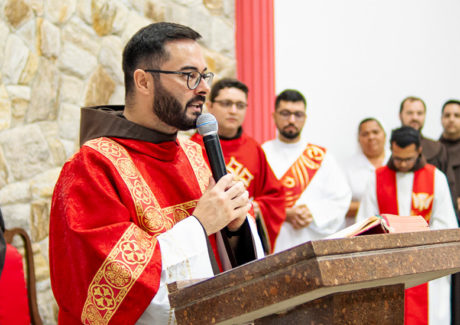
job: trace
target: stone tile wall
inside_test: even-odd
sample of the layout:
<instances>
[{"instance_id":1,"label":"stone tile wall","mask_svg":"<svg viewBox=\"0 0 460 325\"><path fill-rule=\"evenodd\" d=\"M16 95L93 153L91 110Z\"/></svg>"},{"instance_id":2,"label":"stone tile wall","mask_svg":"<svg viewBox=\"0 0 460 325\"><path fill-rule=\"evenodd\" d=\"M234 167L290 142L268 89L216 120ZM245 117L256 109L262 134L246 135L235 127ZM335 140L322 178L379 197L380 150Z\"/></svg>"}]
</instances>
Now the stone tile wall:
<instances>
[{"instance_id":1,"label":"stone tile wall","mask_svg":"<svg viewBox=\"0 0 460 325\"><path fill-rule=\"evenodd\" d=\"M78 148L80 110L81 106L108 104L124 104L123 74L121 68L121 54L125 43L140 28L152 22L171 21L187 25L202 33L208 67L217 74L217 78L235 75L234 32L234 0L0 0L0 202L7 228L24 227L32 237L37 277L38 300L40 313L45 324L55 324L57 308L50 288L48 258L48 232L50 201L54 185L63 164Z\"/></svg>"}]
</instances>

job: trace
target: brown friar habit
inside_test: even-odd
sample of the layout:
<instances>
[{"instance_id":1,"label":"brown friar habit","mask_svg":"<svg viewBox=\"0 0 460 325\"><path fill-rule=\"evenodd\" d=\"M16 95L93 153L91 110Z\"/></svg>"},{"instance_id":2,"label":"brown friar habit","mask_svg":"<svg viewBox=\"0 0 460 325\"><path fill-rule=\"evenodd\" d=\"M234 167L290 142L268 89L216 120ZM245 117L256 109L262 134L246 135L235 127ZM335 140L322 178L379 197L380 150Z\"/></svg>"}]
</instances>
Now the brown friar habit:
<instances>
[{"instance_id":1,"label":"brown friar habit","mask_svg":"<svg viewBox=\"0 0 460 325\"><path fill-rule=\"evenodd\" d=\"M440 142L444 145L447 150L449 159L448 161L449 165L452 169L454 176L455 182L456 198L460 196L460 138L455 140L451 140L441 137Z\"/></svg>"},{"instance_id":2,"label":"brown friar habit","mask_svg":"<svg viewBox=\"0 0 460 325\"><path fill-rule=\"evenodd\" d=\"M447 178L454 208L456 212L458 211L457 200L456 201L457 194L455 193L460 193L456 191L456 181L454 172L450 163L449 162L450 157L447 149L443 143L427 138L422 135L421 143L422 147L422 153L426 159L428 163L433 165L443 172Z\"/></svg>"},{"instance_id":3,"label":"brown friar habit","mask_svg":"<svg viewBox=\"0 0 460 325\"><path fill-rule=\"evenodd\" d=\"M455 195L455 201L459 194L460 194L460 139L454 140L450 140L445 138L441 135L440 141L445 147L447 149L449 157L449 166L452 170L455 177L455 186L456 193L459 193ZM452 275L452 319L451 324L456 325L460 325L460 272ZM459 217L460 215L459 211L457 209L457 217Z\"/></svg>"}]
</instances>

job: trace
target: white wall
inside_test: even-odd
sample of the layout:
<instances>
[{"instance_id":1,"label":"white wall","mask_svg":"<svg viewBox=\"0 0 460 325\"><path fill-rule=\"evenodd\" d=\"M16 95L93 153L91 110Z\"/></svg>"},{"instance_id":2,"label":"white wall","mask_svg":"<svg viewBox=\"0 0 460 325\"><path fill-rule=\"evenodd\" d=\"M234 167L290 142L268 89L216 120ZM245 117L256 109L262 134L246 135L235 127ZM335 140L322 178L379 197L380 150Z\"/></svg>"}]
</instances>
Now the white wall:
<instances>
[{"instance_id":1,"label":"white wall","mask_svg":"<svg viewBox=\"0 0 460 325\"><path fill-rule=\"evenodd\" d=\"M298 89L306 96L308 119L303 133L311 142L326 146L340 158L345 158L357 149L357 124L365 117L374 116L384 124L388 137L391 129L400 126L398 115L400 102L405 96L413 95L425 99L428 111L423 134L436 139L441 135L440 112L442 104L449 98L460 98L460 1L448 0L275 0L276 93L288 88Z\"/></svg>"}]
</instances>

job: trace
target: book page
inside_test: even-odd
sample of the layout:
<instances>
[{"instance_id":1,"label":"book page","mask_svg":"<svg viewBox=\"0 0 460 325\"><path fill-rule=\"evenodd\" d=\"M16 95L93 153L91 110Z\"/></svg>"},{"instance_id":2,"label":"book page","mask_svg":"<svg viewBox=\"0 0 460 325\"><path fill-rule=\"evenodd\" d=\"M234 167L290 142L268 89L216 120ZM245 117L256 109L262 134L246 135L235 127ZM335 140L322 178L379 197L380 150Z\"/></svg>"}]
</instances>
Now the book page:
<instances>
[{"instance_id":1,"label":"book page","mask_svg":"<svg viewBox=\"0 0 460 325\"><path fill-rule=\"evenodd\" d=\"M423 231L429 231L429 225L422 216L403 216L387 214L383 214L380 216L373 216L363 220L337 232L324 238L324 239L347 238L363 234L367 234L390 233L399 233ZM378 229L374 227L380 227Z\"/></svg>"},{"instance_id":2,"label":"book page","mask_svg":"<svg viewBox=\"0 0 460 325\"><path fill-rule=\"evenodd\" d=\"M352 237L380 224L381 224L381 218L380 218L376 216L372 216L354 224L335 233L324 238L324 239L347 238Z\"/></svg>"}]
</instances>

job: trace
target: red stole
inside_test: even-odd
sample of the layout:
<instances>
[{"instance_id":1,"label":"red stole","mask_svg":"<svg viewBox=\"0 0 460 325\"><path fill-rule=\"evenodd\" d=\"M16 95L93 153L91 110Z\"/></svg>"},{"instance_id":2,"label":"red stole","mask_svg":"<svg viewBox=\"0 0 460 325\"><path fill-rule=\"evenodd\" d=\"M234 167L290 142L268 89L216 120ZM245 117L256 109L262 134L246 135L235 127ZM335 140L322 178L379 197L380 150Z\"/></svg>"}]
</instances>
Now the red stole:
<instances>
[{"instance_id":1,"label":"red stole","mask_svg":"<svg viewBox=\"0 0 460 325\"><path fill-rule=\"evenodd\" d=\"M316 145L308 144L305 150L289 169L285 173L280 180L285 189L286 201L286 208L293 207L297 201L309 184L320 167L326 153L326 149Z\"/></svg>"},{"instance_id":2,"label":"red stole","mask_svg":"<svg viewBox=\"0 0 460 325\"><path fill-rule=\"evenodd\" d=\"M244 183L249 195L259 206L261 212L262 226L267 234L271 251L273 251L275 242L285 218L284 193L283 188L271 169L266 159L266 157L260 145L253 139L242 132L240 137L233 139L220 139L222 149L227 170ZM189 139L204 147L202 136L196 133ZM254 217L252 208L249 213Z\"/></svg>"},{"instance_id":3,"label":"red stole","mask_svg":"<svg viewBox=\"0 0 460 325\"><path fill-rule=\"evenodd\" d=\"M414 172L414 178L412 191L411 210L410 215L422 215L429 224L432 211L434 192L434 187L435 167L427 163L424 167ZM377 200L380 214L385 213L399 215L397 197L396 172L386 166L376 169L376 188ZM417 325L428 324L428 285L427 283L414 287L410 288L405 291L405 325Z\"/></svg>"}]
</instances>

